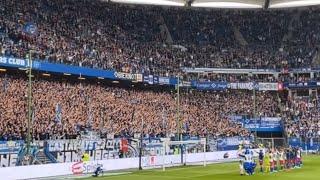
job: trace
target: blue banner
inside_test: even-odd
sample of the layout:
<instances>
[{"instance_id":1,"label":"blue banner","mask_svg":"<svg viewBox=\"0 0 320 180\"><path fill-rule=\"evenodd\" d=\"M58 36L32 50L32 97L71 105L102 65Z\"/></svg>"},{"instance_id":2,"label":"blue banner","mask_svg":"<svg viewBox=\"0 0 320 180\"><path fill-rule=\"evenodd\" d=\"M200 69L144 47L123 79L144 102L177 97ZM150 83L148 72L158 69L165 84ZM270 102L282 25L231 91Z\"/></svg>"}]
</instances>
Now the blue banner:
<instances>
[{"instance_id":1,"label":"blue banner","mask_svg":"<svg viewBox=\"0 0 320 180\"><path fill-rule=\"evenodd\" d=\"M282 132L283 130L281 118L263 117L255 119L245 119L242 121L243 125L243 127L252 131L263 132Z\"/></svg>"},{"instance_id":2,"label":"blue banner","mask_svg":"<svg viewBox=\"0 0 320 180\"><path fill-rule=\"evenodd\" d=\"M305 89L309 88L313 88L320 87L320 82L312 81L308 81L310 82L303 82L287 83L289 82L284 83L284 87L290 89L294 89L305 88Z\"/></svg>"},{"instance_id":3,"label":"blue banner","mask_svg":"<svg viewBox=\"0 0 320 180\"><path fill-rule=\"evenodd\" d=\"M111 79L120 79L115 77L116 72L114 71L108 71L97 69L83 67L67 65L60 64L56 64L45 62L41 62L38 68L34 68L41 71L60 73L68 73L74 75L95 77L99 77Z\"/></svg>"},{"instance_id":4,"label":"blue banner","mask_svg":"<svg viewBox=\"0 0 320 180\"><path fill-rule=\"evenodd\" d=\"M160 77L152 75L133 74L127 73L117 72L113 70L105 70L89 68L77 66L51 63L35 59L32 62L32 69L40 71L55 73L65 73L73 75L88 77L97 77L109 79L122 80L127 80L139 82L145 82L149 84L154 84L177 85L177 77ZM202 82L192 81L191 86L199 90L217 90L236 89L257 90L270 91L283 90L283 87L291 89L304 88L320 88L320 82L315 81L291 83L287 82L281 83L272 83L238 82L234 83L222 82ZM26 68L30 67L28 59L23 59L11 57L6 57L0 56L0 66L10 67L17 68ZM183 81L182 86L190 86L190 81Z\"/></svg>"},{"instance_id":5,"label":"blue banner","mask_svg":"<svg viewBox=\"0 0 320 180\"><path fill-rule=\"evenodd\" d=\"M228 85L228 83L226 82L202 82L192 81L191 84L191 86L199 90L213 90L222 91L227 89Z\"/></svg>"},{"instance_id":6,"label":"blue banner","mask_svg":"<svg viewBox=\"0 0 320 180\"><path fill-rule=\"evenodd\" d=\"M170 85L177 85L178 83L178 79L176 78L170 78Z\"/></svg>"},{"instance_id":7,"label":"blue banner","mask_svg":"<svg viewBox=\"0 0 320 180\"><path fill-rule=\"evenodd\" d=\"M299 138L288 138L289 146L294 147L299 147L303 149L303 150L314 151L319 151L320 149L320 139L318 138L308 138L303 140L305 141L303 141Z\"/></svg>"},{"instance_id":8,"label":"blue banner","mask_svg":"<svg viewBox=\"0 0 320 180\"><path fill-rule=\"evenodd\" d=\"M57 64L46 62L42 62L38 60L33 60L32 63L32 69L41 71L57 73L67 73L73 75L96 77L99 77L111 79L120 79L115 76L116 72L114 71L108 71L97 69L83 67L68 65L61 64ZM14 58L10 57L0 57L0 66L12 67L21 68L25 68L29 67L29 61L25 59Z\"/></svg>"},{"instance_id":9,"label":"blue banner","mask_svg":"<svg viewBox=\"0 0 320 180\"><path fill-rule=\"evenodd\" d=\"M15 154L19 153L19 152L23 146L24 142L23 140L19 140L17 141L0 141L0 154L7 154L11 153Z\"/></svg>"},{"instance_id":10,"label":"blue banner","mask_svg":"<svg viewBox=\"0 0 320 180\"><path fill-rule=\"evenodd\" d=\"M242 124L243 127L252 131L263 132L282 132L283 130L283 128L281 118L275 117L260 117L255 119L253 118L248 118L245 116L229 116L229 120L234 122L237 123Z\"/></svg>"},{"instance_id":11,"label":"blue banner","mask_svg":"<svg viewBox=\"0 0 320 180\"><path fill-rule=\"evenodd\" d=\"M1 57L0 55L0 65L3 66L11 67L24 68L29 67L29 61L24 59L20 59L9 57ZM38 63L34 61L33 63L33 67L37 67L40 65ZM35 65L36 63L36 66Z\"/></svg>"}]
</instances>

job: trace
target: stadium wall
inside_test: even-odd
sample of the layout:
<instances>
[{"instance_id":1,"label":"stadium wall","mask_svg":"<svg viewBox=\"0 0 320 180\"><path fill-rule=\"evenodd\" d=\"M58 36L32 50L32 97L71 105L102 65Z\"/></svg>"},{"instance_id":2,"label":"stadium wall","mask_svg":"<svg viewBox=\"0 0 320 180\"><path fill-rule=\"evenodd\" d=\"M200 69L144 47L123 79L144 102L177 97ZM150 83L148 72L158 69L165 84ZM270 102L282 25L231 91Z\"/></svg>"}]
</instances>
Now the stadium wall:
<instances>
[{"instance_id":1,"label":"stadium wall","mask_svg":"<svg viewBox=\"0 0 320 180\"><path fill-rule=\"evenodd\" d=\"M19 179L27 179L49 177L69 175L79 175L88 173L92 173L98 165L102 165L105 171L111 171L129 169L137 169L139 164L139 158L128 158L124 159L113 159L98 161L82 162L62 163L50 164L38 165L22 166L12 167L0 168L0 172L1 176L8 180ZM213 162L220 161L225 162L238 158L237 151L233 150L234 151L221 151L215 152L201 153L189 154L185 155L185 162L188 164L203 162ZM144 167L155 168L163 165L163 162L167 166L171 166L175 164L181 164L181 155L169 155L167 156L157 156L143 157L142 162Z\"/></svg>"}]
</instances>

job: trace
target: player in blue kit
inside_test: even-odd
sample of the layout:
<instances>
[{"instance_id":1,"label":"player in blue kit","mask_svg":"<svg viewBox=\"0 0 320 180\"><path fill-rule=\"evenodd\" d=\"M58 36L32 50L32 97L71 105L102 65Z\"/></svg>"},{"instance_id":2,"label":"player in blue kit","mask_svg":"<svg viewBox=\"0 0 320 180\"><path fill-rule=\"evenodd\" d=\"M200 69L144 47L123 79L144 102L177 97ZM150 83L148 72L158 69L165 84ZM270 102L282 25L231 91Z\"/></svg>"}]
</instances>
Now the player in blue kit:
<instances>
[{"instance_id":1,"label":"player in blue kit","mask_svg":"<svg viewBox=\"0 0 320 180\"><path fill-rule=\"evenodd\" d=\"M259 160L260 172L263 172L263 167L264 153L262 149L260 149L258 158Z\"/></svg>"}]
</instances>

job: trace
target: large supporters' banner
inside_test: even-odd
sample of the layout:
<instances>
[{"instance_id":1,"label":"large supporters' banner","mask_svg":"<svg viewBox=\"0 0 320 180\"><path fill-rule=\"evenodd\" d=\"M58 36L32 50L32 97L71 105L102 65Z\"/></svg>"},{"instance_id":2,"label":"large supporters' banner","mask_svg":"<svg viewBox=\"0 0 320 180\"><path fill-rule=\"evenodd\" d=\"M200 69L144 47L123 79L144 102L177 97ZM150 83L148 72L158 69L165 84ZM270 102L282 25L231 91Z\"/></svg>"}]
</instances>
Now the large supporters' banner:
<instances>
[{"instance_id":1,"label":"large supporters' banner","mask_svg":"<svg viewBox=\"0 0 320 180\"><path fill-rule=\"evenodd\" d=\"M193 87L199 90L215 90L222 91L227 89L228 85L228 83L226 82L200 82L194 81L191 83L192 87Z\"/></svg>"},{"instance_id":2,"label":"large supporters' banner","mask_svg":"<svg viewBox=\"0 0 320 180\"><path fill-rule=\"evenodd\" d=\"M241 137L235 136L237 137L230 137L222 138L218 138L217 143L217 147L218 151L235 150L237 150L239 148L239 144L247 143L248 144L249 142L253 142L254 139L249 137Z\"/></svg>"},{"instance_id":3,"label":"large supporters' banner","mask_svg":"<svg viewBox=\"0 0 320 180\"><path fill-rule=\"evenodd\" d=\"M229 120L240 124L245 128L251 130L251 131L266 132L281 132L283 129L281 118L277 117L260 117L255 119L253 118L248 118L245 116L228 116Z\"/></svg>"},{"instance_id":4,"label":"large supporters' banner","mask_svg":"<svg viewBox=\"0 0 320 180\"><path fill-rule=\"evenodd\" d=\"M242 121L243 125L243 127L252 131L265 132L280 132L283 130L281 118L277 118L271 117L273 118L267 117L259 117L261 118L251 119L245 119Z\"/></svg>"},{"instance_id":5,"label":"large supporters' banner","mask_svg":"<svg viewBox=\"0 0 320 180\"><path fill-rule=\"evenodd\" d=\"M67 151L78 150L79 148L85 150L85 151L100 150L105 148L105 140L101 140L103 139L99 140L51 140L47 141L47 145L48 151L52 152L56 152L65 150Z\"/></svg>"},{"instance_id":6,"label":"large supporters' banner","mask_svg":"<svg viewBox=\"0 0 320 180\"><path fill-rule=\"evenodd\" d=\"M0 154L7 154L12 153L17 154L23 146L24 142L23 140L19 140L17 141L0 141Z\"/></svg>"}]
</instances>

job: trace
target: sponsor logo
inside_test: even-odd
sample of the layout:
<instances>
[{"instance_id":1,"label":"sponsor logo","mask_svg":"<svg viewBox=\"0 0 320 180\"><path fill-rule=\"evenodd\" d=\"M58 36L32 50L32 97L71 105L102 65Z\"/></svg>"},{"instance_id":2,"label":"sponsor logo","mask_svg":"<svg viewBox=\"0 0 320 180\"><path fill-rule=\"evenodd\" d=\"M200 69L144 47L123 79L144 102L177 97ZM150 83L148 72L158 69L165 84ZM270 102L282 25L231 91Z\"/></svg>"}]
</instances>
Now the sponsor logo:
<instances>
[{"instance_id":1,"label":"sponsor logo","mask_svg":"<svg viewBox=\"0 0 320 180\"><path fill-rule=\"evenodd\" d=\"M223 82L198 82L194 83L194 85L195 86L199 89L215 90L225 90L227 87L227 83Z\"/></svg>"},{"instance_id":2,"label":"sponsor logo","mask_svg":"<svg viewBox=\"0 0 320 180\"><path fill-rule=\"evenodd\" d=\"M248 82L250 83L230 83L229 86L231 89L242 89L253 90L254 88L257 89L259 88L259 85L252 82Z\"/></svg>"},{"instance_id":3,"label":"sponsor logo","mask_svg":"<svg viewBox=\"0 0 320 180\"><path fill-rule=\"evenodd\" d=\"M82 174L83 172L83 163L82 162L78 162L74 164L73 164L71 168L73 174Z\"/></svg>"},{"instance_id":4,"label":"sponsor logo","mask_svg":"<svg viewBox=\"0 0 320 180\"><path fill-rule=\"evenodd\" d=\"M142 74L135 74L125 73L119 72L115 72L114 75L115 77L121 79L132 80L140 82L142 82L142 78L143 78Z\"/></svg>"},{"instance_id":5,"label":"sponsor logo","mask_svg":"<svg viewBox=\"0 0 320 180\"><path fill-rule=\"evenodd\" d=\"M103 167L103 164L96 163L90 162L86 163L82 162L78 162L74 163L71 167L71 170L73 174L77 174L90 173L94 172L98 167Z\"/></svg>"},{"instance_id":6,"label":"sponsor logo","mask_svg":"<svg viewBox=\"0 0 320 180\"><path fill-rule=\"evenodd\" d=\"M156 159L156 157L155 156L151 156L150 159L150 165L155 165Z\"/></svg>"}]
</instances>

